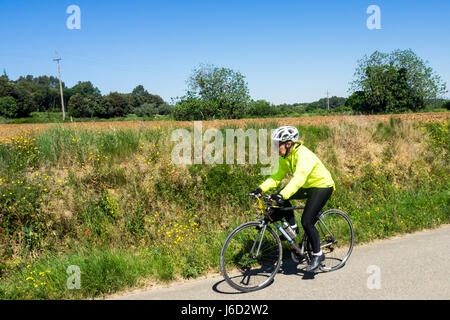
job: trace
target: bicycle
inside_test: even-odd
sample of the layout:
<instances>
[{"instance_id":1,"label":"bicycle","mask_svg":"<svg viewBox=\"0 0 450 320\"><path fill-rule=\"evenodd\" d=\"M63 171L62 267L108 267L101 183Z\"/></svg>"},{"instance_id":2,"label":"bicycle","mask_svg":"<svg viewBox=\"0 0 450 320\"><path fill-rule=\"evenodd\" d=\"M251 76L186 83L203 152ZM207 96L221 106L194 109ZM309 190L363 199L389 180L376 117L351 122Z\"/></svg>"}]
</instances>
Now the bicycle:
<instances>
[{"instance_id":1,"label":"bicycle","mask_svg":"<svg viewBox=\"0 0 450 320\"><path fill-rule=\"evenodd\" d=\"M279 223L271 219L270 214L275 207L272 200L266 195L246 194L257 200L261 215L258 221L247 222L234 229L227 237L222 247L220 257L220 267L222 275L230 286L242 292L248 292L262 289L271 283L281 267L283 248L279 234L283 234L291 246L291 257L297 264L305 260L308 264L312 258L312 249L304 231L299 244L290 237ZM330 209L318 215L318 219L315 225L319 233L320 239L320 246L326 257L319 268L323 272L333 271L343 267L350 257L354 243L354 231L352 223L348 215L338 209ZM296 206L285 208L277 208L281 210L302 210L305 206Z\"/></svg>"}]
</instances>

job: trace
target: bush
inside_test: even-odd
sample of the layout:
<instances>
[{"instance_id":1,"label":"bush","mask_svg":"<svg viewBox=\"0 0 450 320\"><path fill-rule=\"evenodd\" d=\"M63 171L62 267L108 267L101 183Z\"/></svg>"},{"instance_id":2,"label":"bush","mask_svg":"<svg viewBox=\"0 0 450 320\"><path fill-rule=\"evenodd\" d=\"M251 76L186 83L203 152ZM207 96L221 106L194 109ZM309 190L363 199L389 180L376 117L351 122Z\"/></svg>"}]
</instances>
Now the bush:
<instances>
[{"instance_id":1,"label":"bush","mask_svg":"<svg viewBox=\"0 0 450 320\"><path fill-rule=\"evenodd\" d=\"M446 108L444 109L450 110L450 100L447 101L443 104L441 108Z\"/></svg>"},{"instance_id":2,"label":"bush","mask_svg":"<svg viewBox=\"0 0 450 320\"><path fill-rule=\"evenodd\" d=\"M222 117L224 112L221 109L218 103L213 101L207 101L197 98L188 97L190 98L184 98L176 104L173 110L173 115L176 120L208 120Z\"/></svg>"},{"instance_id":3,"label":"bush","mask_svg":"<svg viewBox=\"0 0 450 320\"><path fill-rule=\"evenodd\" d=\"M262 117L271 116L275 116L279 113L279 109L268 102L264 100L260 100L254 101L252 100L249 105L249 106L246 110L246 115L251 116Z\"/></svg>"},{"instance_id":4,"label":"bush","mask_svg":"<svg viewBox=\"0 0 450 320\"><path fill-rule=\"evenodd\" d=\"M164 104L160 104L156 109L156 113L160 115L167 115L171 114L172 110L172 106L168 105L170 104L162 103Z\"/></svg>"},{"instance_id":5,"label":"bush","mask_svg":"<svg viewBox=\"0 0 450 320\"><path fill-rule=\"evenodd\" d=\"M145 103L139 106L140 107L135 108L135 114L139 117L153 117L156 113L156 106L153 104L147 103Z\"/></svg>"}]
</instances>

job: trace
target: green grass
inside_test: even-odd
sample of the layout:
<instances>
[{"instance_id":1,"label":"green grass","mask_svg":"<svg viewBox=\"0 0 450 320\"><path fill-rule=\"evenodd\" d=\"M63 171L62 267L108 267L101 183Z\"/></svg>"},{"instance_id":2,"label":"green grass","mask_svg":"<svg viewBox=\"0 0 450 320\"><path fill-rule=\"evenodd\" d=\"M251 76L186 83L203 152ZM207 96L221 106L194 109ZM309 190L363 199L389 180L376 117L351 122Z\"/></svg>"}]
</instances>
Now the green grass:
<instances>
[{"instance_id":1,"label":"green grass","mask_svg":"<svg viewBox=\"0 0 450 320\"><path fill-rule=\"evenodd\" d=\"M0 116L0 123L14 124L37 123L47 123L80 122L93 122L126 121L169 121L174 119L169 115L156 115L152 117L139 117L134 114L130 114L126 116L122 117L106 118L89 117L85 118L77 118L71 117L66 111L66 117L64 121L62 119L62 112L52 112L32 112L29 117L9 119L4 118Z\"/></svg>"},{"instance_id":2,"label":"green grass","mask_svg":"<svg viewBox=\"0 0 450 320\"><path fill-rule=\"evenodd\" d=\"M218 263L220 247L225 238L223 234L218 237L207 236L189 249L145 248L140 249L99 247L93 248L88 244L69 253L61 254L49 254L40 258L29 264L16 261L9 277L0 283L0 299L70 299L93 298L114 293L129 288L148 283L148 281L166 283L179 277L188 278L195 278L212 269L218 271ZM69 267L76 266L80 271L79 275L80 284L79 289L69 286L75 284L74 270Z\"/></svg>"},{"instance_id":3,"label":"green grass","mask_svg":"<svg viewBox=\"0 0 450 320\"><path fill-rule=\"evenodd\" d=\"M265 177L259 174L264 165L198 165L176 166L170 160L173 143L169 141L171 132L167 129L116 130L102 131L76 130L57 125L43 132L20 135L0 145L0 299L70 299L93 298L153 282L167 282L179 278L194 278L211 271L218 272L220 249L228 233L240 223L257 219L254 203L243 195L255 188ZM309 148L316 152L333 174L338 188L324 209L339 208L348 213L354 223L356 244L437 226L450 222L448 153L449 149L448 123L418 123L412 126L393 119L389 124L375 124L369 128L345 125L334 128L315 126L299 126L301 137ZM361 135L367 138L354 162L347 161L334 143L336 136L344 136L356 143ZM67 289L67 268L72 265L79 266L81 273L81 289ZM400 145L403 140L422 148L421 154L403 155L390 146ZM248 125L245 129L262 129L260 125ZM374 148L384 151L371 157Z\"/></svg>"}]
</instances>

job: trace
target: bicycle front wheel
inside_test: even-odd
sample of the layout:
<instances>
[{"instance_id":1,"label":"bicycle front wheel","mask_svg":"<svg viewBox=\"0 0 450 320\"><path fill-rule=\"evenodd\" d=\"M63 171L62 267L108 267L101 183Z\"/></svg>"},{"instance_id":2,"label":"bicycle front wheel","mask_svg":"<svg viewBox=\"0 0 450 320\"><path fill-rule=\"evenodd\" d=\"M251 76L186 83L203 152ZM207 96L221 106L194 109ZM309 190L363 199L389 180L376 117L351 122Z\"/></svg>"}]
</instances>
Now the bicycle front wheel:
<instances>
[{"instance_id":1,"label":"bicycle front wheel","mask_svg":"<svg viewBox=\"0 0 450 320\"><path fill-rule=\"evenodd\" d=\"M319 233L321 250L325 253L325 260L321 266L320 269L324 271L331 271L336 270L344 266L351 254L354 243L354 231L352 223L349 217L344 212L335 209L331 209L324 212L319 218L315 226Z\"/></svg>"},{"instance_id":2,"label":"bicycle front wheel","mask_svg":"<svg viewBox=\"0 0 450 320\"><path fill-rule=\"evenodd\" d=\"M282 247L280 239L276 232L269 226L259 222L250 222L242 225L233 230L227 238L222 248L220 258L220 265L222 274L229 285L238 290L244 292L248 292L258 290L267 286L273 279L280 268L282 257Z\"/></svg>"}]
</instances>

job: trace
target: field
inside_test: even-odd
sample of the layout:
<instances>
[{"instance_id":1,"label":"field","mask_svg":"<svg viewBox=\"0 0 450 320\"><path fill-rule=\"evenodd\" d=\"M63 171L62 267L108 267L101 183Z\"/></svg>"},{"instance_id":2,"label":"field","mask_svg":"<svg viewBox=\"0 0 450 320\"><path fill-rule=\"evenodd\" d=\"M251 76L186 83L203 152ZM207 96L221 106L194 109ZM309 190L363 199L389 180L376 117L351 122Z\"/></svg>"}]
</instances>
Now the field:
<instances>
[{"instance_id":1,"label":"field","mask_svg":"<svg viewBox=\"0 0 450 320\"><path fill-rule=\"evenodd\" d=\"M217 272L220 248L228 232L240 223L256 219L255 204L243 195L262 183L261 164L175 165L170 155L175 143L169 140L174 128L194 126L192 122L113 122L50 124L0 125L0 299L59 299L92 298L150 283L197 277L208 272ZM336 183L336 191L325 208L340 208L349 214L354 224L357 244L450 223L449 113L433 113L371 116L327 116L292 118L202 121L203 128L272 129L279 125L296 125L307 147L314 151L329 169ZM73 290L67 284L69 265L81 269L81 287Z\"/></svg>"},{"instance_id":2,"label":"field","mask_svg":"<svg viewBox=\"0 0 450 320\"><path fill-rule=\"evenodd\" d=\"M345 122L359 124L378 122L388 123L391 118L400 119L407 122L430 121L434 121L441 122L446 120L450 115L447 111L437 113L422 113L389 115L374 115L368 116L364 115L358 116L314 116L308 117L286 118L245 119L235 120L226 120L202 121L204 128L213 127L223 127L229 125L245 128L248 125L256 124L261 125L268 123L276 123L280 125L335 125L338 123ZM156 121L136 122L130 121L122 122L116 121L114 122L95 122L73 123L66 123L65 125L71 128L107 130L113 128L119 129L132 128L147 128L168 127L187 127L192 126L192 121ZM0 124L0 138L4 138L15 135L23 131L35 129L44 129L55 125L50 123L42 124Z\"/></svg>"}]
</instances>

